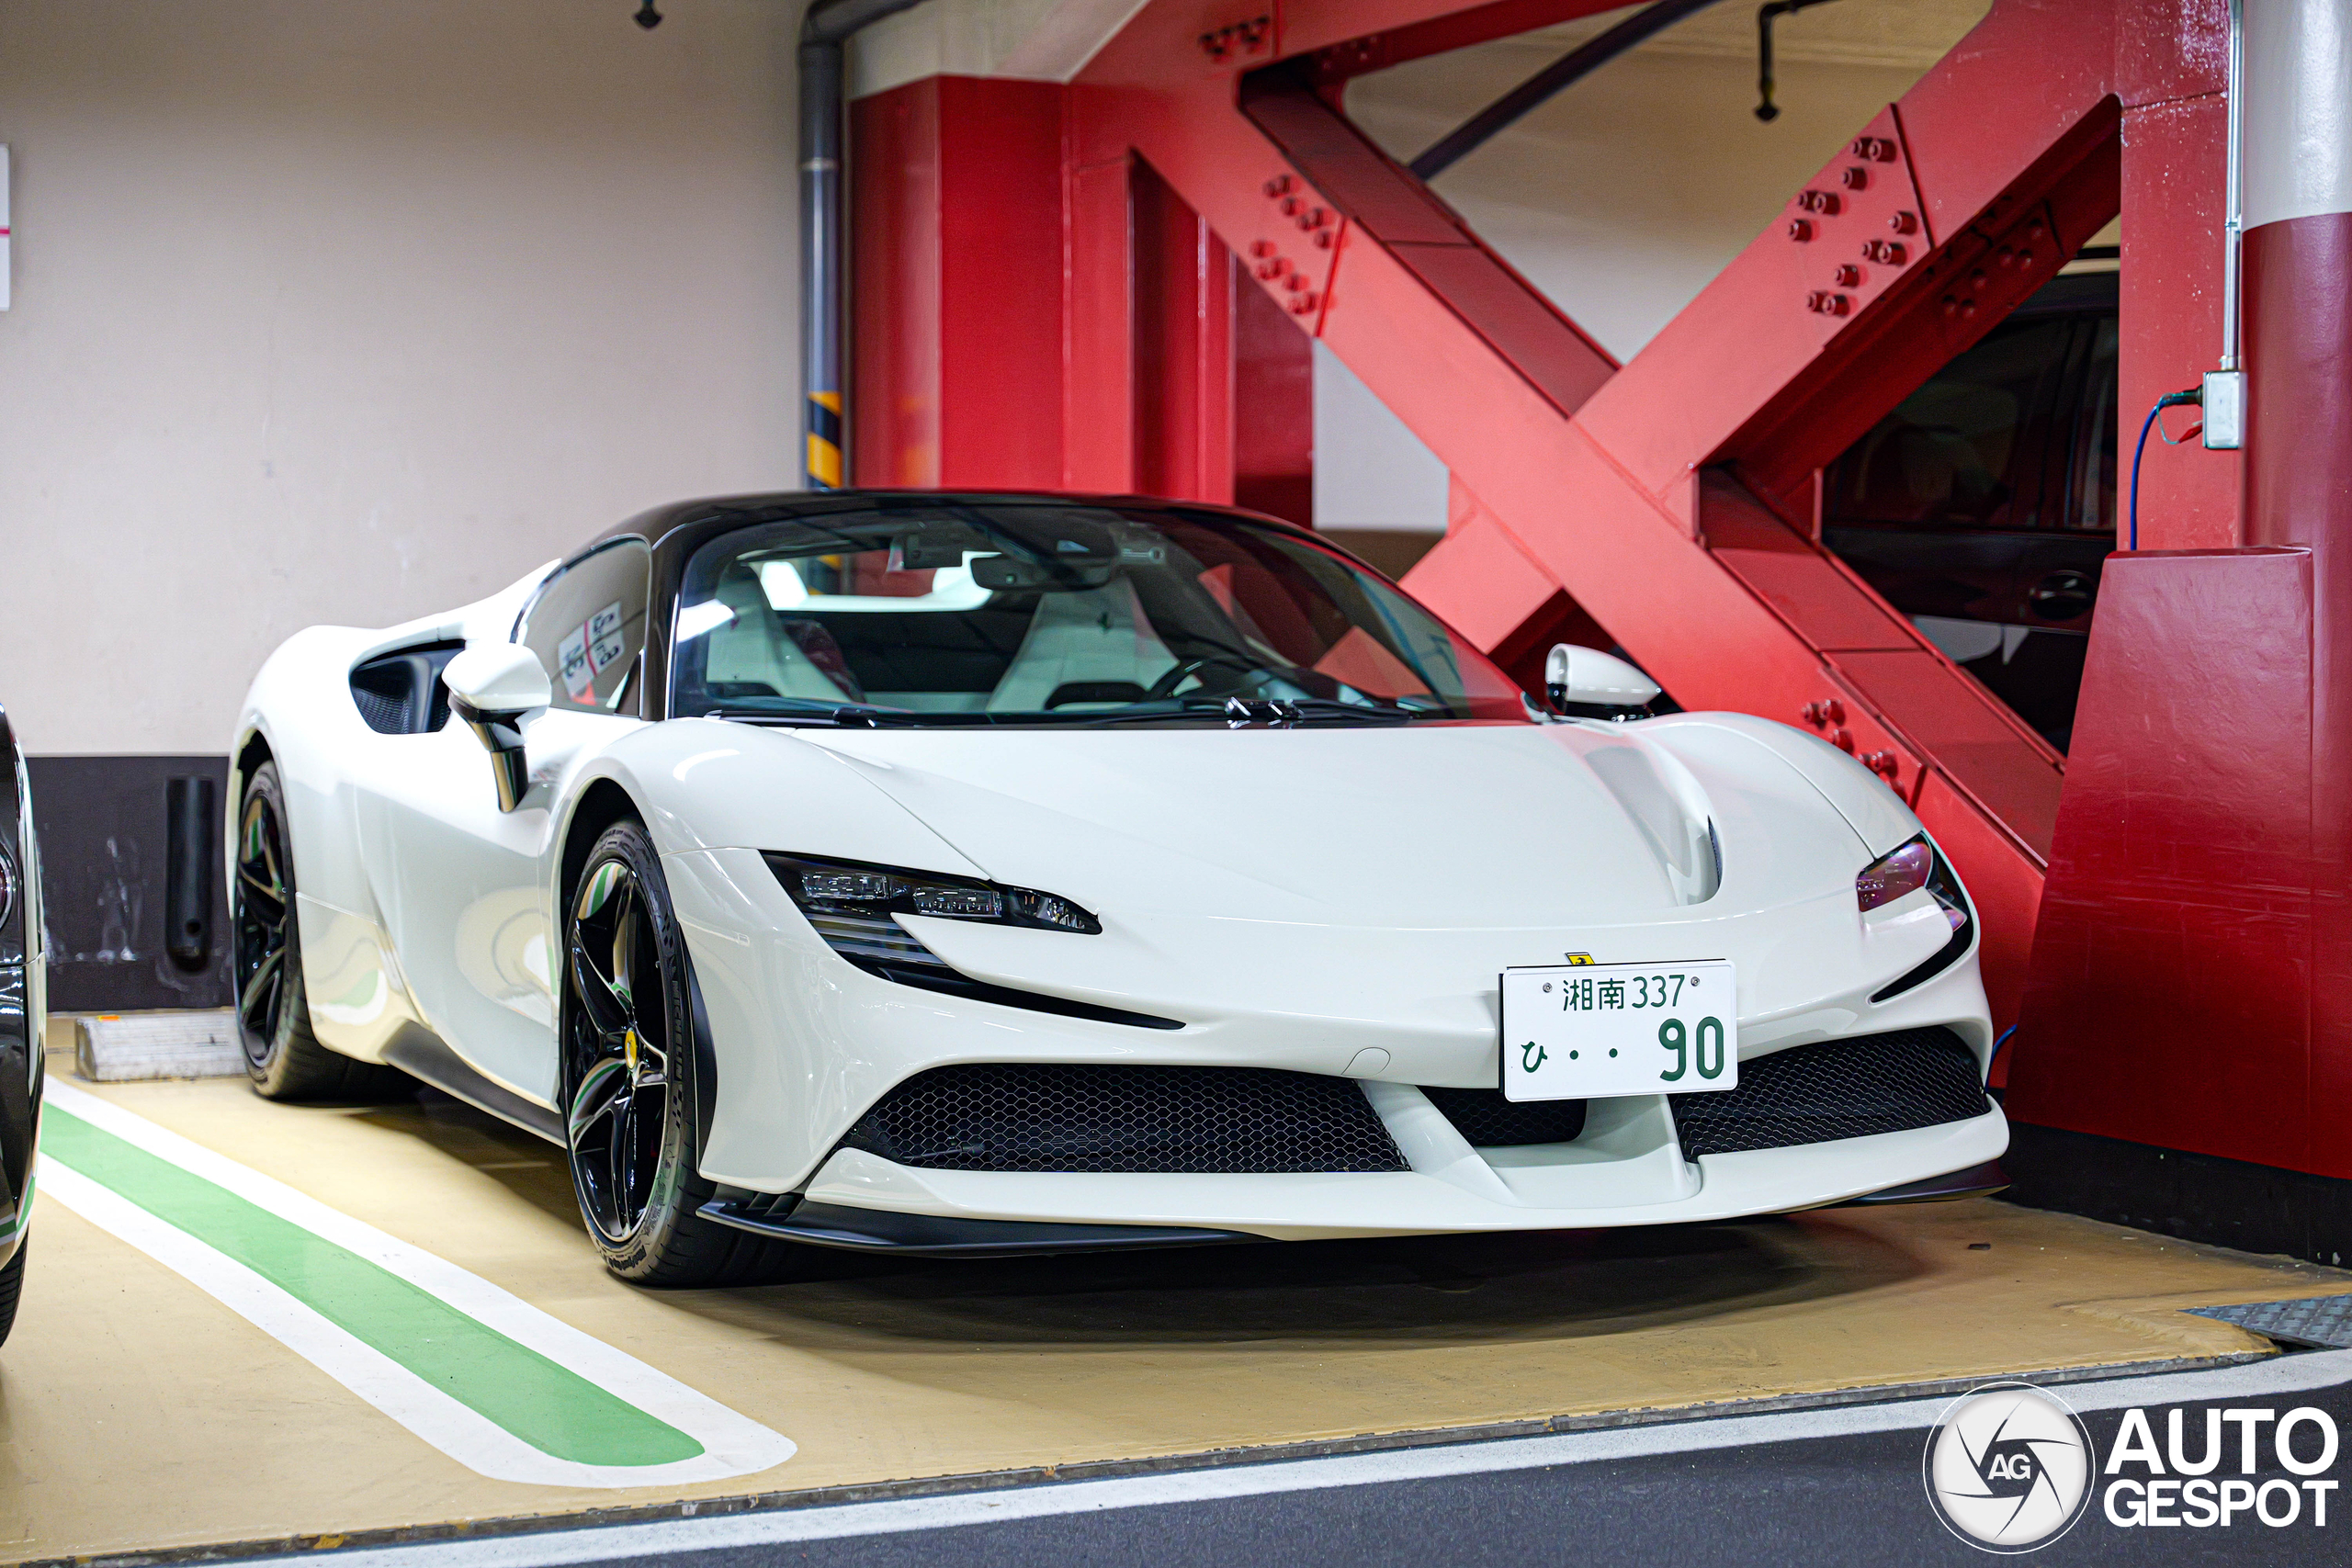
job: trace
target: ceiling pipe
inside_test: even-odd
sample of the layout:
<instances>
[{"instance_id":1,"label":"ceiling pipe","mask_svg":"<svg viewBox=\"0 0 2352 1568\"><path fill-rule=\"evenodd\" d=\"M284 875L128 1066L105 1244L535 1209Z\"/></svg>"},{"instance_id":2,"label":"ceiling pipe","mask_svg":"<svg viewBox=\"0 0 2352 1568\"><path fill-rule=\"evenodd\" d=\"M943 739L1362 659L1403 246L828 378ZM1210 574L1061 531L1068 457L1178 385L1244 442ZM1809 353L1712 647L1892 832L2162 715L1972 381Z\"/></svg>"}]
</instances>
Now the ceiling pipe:
<instances>
[{"instance_id":1,"label":"ceiling pipe","mask_svg":"<svg viewBox=\"0 0 2352 1568\"><path fill-rule=\"evenodd\" d=\"M1713 4L1716 0L1657 0L1650 6L1582 44L1478 113L1414 159L1408 167L1425 183L1577 81L1677 21Z\"/></svg>"},{"instance_id":2,"label":"ceiling pipe","mask_svg":"<svg viewBox=\"0 0 2352 1568\"><path fill-rule=\"evenodd\" d=\"M846 376L847 344L844 160L846 91L845 43L850 37L870 24L911 8L922 0L816 0L804 14L798 41L799 144L798 199L801 234L801 378L804 393L803 479L808 489L838 489L844 483L848 471Z\"/></svg>"}]
</instances>

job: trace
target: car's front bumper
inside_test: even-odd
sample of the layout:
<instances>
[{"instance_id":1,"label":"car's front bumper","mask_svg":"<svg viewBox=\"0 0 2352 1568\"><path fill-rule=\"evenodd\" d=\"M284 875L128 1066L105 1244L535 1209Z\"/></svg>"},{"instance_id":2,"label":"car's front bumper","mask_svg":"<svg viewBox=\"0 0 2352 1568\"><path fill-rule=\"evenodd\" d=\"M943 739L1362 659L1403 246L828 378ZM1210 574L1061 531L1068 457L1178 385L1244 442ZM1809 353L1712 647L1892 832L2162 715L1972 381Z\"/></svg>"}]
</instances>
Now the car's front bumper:
<instances>
[{"instance_id":1,"label":"car's front bumper","mask_svg":"<svg viewBox=\"0 0 2352 1568\"><path fill-rule=\"evenodd\" d=\"M1140 1029L943 996L865 975L824 947L754 851L715 850L669 855L664 863L707 1017L715 1094L701 1172L730 1188L876 1212L1039 1224L1186 1226L1286 1238L1676 1223L1817 1207L1997 1159L2008 1142L2001 1114L1835 1142L1686 1159L1665 1096L1596 1100L1573 1143L1475 1150L1416 1086L1492 1087L1497 1068L1496 971L1569 949L1631 960L1708 953L1738 961L1741 1060L1810 1043L1927 1027L1951 1028L1983 1064L1992 1038L1973 958L1884 1005L1868 998L1920 954L1857 930L1850 894L1739 914L1711 910L1609 930L1383 931L1219 922L1223 931L1137 923L1091 937L1012 931L1055 964L1080 961L1130 983L1090 991L1063 977L987 962L989 930L937 932L949 961L987 979L1185 1020L1182 1030ZM931 1068L974 1062L1269 1068L1357 1078L1410 1168L1399 1171L1227 1174L997 1172L916 1168L840 1145L854 1122L897 1086Z\"/></svg>"},{"instance_id":2,"label":"car's front bumper","mask_svg":"<svg viewBox=\"0 0 2352 1568\"><path fill-rule=\"evenodd\" d=\"M1712 1221L1819 1207L1997 1159L2008 1146L2007 1124L1997 1108L1972 1121L1808 1145L1706 1156L1688 1165L1676 1148L1635 1175L1622 1159L1593 1158L1577 1145L1466 1153L1443 1167L1421 1168L1426 1151L1407 1149L1417 1168L1406 1172L1261 1175L988 1172L914 1169L850 1148L832 1155L805 1190L806 1202L978 1220L1191 1227L1291 1239L1487 1231L1569 1229Z\"/></svg>"}]
</instances>

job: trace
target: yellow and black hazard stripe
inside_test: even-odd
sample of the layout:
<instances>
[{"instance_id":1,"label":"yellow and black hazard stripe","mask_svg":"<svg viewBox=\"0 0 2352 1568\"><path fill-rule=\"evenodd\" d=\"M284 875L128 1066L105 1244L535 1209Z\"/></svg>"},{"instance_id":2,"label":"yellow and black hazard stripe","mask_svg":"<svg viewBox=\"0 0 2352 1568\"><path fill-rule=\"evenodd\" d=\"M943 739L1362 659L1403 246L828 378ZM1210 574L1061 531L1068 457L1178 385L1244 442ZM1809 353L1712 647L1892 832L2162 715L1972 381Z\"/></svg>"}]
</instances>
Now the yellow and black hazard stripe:
<instances>
[{"instance_id":1,"label":"yellow and black hazard stripe","mask_svg":"<svg viewBox=\"0 0 2352 1568\"><path fill-rule=\"evenodd\" d=\"M837 391L813 391L808 396L805 473L810 489L839 489L843 482L842 440L841 393Z\"/></svg>"}]
</instances>

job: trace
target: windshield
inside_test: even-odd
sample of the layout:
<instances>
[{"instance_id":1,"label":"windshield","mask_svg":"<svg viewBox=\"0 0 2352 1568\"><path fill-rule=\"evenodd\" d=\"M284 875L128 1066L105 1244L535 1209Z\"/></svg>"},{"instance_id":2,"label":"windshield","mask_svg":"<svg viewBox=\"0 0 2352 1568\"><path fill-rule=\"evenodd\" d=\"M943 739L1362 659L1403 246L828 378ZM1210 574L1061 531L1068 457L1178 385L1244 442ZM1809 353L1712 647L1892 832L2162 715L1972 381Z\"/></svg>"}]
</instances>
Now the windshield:
<instances>
[{"instance_id":1,"label":"windshield","mask_svg":"<svg viewBox=\"0 0 2352 1568\"><path fill-rule=\"evenodd\" d=\"M1221 514L1042 503L915 505L750 525L701 546L686 565L674 635L672 714L808 722L916 724L1123 723L1228 716L1291 723L1529 718L1519 687L1479 653L1396 590L1343 558L1288 531Z\"/></svg>"}]
</instances>

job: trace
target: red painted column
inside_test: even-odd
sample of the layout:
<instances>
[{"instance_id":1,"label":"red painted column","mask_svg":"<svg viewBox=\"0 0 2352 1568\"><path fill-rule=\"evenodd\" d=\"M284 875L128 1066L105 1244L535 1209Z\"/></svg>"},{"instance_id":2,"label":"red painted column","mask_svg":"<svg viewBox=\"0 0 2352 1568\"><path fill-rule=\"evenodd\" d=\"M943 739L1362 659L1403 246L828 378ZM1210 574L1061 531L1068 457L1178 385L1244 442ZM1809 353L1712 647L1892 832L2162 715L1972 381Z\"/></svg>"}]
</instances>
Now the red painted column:
<instances>
[{"instance_id":1,"label":"red painted column","mask_svg":"<svg viewBox=\"0 0 2352 1568\"><path fill-rule=\"evenodd\" d=\"M2244 188L2245 358L2248 373L2247 510L2249 544L2305 547L2312 552L2311 860L2312 931L2309 955L2309 1064L2304 1086L2315 1135L2301 1168L2340 1177L2352 1175L2352 1013L2341 1004L2352 977L2352 0L2252 0L2246 8Z\"/></svg>"},{"instance_id":2,"label":"red painted column","mask_svg":"<svg viewBox=\"0 0 2352 1568\"><path fill-rule=\"evenodd\" d=\"M851 460L855 482L868 486L1057 488L1063 480L1063 276L1062 89L1055 84L941 75L859 100L852 108L853 378Z\"/></svg>"},{"instance_id":3,"label":"red painted column","mask_svg":"<svg viewBox=\"0 0 2352 1568\"><path fill-rule=\"evenodd\" d=\"M1233 290L1233 503L1311 527L1313 524L1313 341L1267 293L1237 278Z\"/></svg>"}]
</instances>

